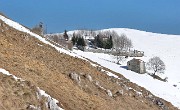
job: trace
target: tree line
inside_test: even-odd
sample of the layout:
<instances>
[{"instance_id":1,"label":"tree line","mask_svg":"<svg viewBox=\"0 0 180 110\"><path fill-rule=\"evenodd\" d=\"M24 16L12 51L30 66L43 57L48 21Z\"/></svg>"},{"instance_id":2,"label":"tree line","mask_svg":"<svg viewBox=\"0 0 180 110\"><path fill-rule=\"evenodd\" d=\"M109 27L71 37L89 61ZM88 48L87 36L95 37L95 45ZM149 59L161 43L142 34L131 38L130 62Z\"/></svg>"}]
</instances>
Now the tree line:
<instances>
[{"instance_id":1,"label":"tree line","mask_svg":"<svg viewBox=\"0 0 180 110\"><path fill-rule=\"evenodd\" d=\"M117 52L128 51L131 47L132 49L133 45L131 39L128 38L125 34L121 34L120 36L114 31L101 31L97 33L93 32L93 35L94 39L95 40L91 41L94 46L100 48L108 49L112 49L112 48L116 50ZM73 33L72 41L73 45L80 46L86 46L86 44L83 36L87 35L88 34L84 32L86 31L78 31L77 33Z\"/></svg>"},{"instance_id":2,"label":"tree line","mask_svg":"<svg viewBox=\"0 0 180 110\"><path fill-rule=\"evenodd\" d=\"M80 34L73 33L73 36L71 40L73 44L73 45L80 46L86 46L86 44L84 39L82 35Z\"/></svg>"}]
</instances>

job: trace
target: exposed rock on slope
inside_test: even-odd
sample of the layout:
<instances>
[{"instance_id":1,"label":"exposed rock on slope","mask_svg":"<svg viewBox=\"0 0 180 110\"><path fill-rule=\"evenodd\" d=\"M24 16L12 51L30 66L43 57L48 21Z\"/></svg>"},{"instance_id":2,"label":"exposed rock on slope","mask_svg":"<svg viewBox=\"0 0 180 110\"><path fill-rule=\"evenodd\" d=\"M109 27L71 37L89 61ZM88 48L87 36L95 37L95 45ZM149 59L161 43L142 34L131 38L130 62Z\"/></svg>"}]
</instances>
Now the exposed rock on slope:
<instances>
[{"instance_id":1,"label":"exposed rock on slope","mask_svg":"<svg viewBox=\"0 0 180 110\"><path fill-rule=\"evenodd\" d=\"M39 108L42 109L46 110L46 99L44 98L38 99L37 94L38 91L36 87L32 85L31 84L29 81L22 81L18 80L16 81L12 76L8 76L0 73L0 110L16 110L25 109L32 110L30 109L34 108L34 110Z\"/></svg>"},{"instance_id":2,"label":"exposed rock on slope","mask_svg":"<svg viewBox=\"0 0 180 110\"><path fill-rule=\"evenodd\" d=\"M62 103L64 109L69 110L87 110L91 109L102 110L142 110L149 109L154 110L165 109L174 110L178 109L174 107L169 103L164 100L154 96L148 91L130 82L122 76L118 74L119 78L110 77L106 74L104 74L105 71L110 71L105 68L102 69L106 70L98 69L103 67L93 67L90 62L58 52L58 51L49 45L43 43L34 37L26 33L21 32L9 26L0 20L0 68L3 68L9 71L18 77L30 82L34 85L40 87L53 97ZM162 101L165 106L159 106L156 102L157 99ZM0 101L4 101L1 98ZM14 109L12 107L8 109ZM115 73L111 71L114 75Z\"/></svg>"},{"instance_id":3,"label":"exposed rock on slope","mask_svg":"<svg viewBox=\"0 0 180 110\"><path fill-rule=\"evenodd\" d=\"M4 100L0 102L0 109L3 110L15 110L19 109L36 110L63 110L62 108L57 105L60 102L53 98L44 91L37 87L31 84L31 82L18 78L7 71L3 69L0 68L0 86L1 84L0 91L0 99Z\"/></svg>"}]
</instances>

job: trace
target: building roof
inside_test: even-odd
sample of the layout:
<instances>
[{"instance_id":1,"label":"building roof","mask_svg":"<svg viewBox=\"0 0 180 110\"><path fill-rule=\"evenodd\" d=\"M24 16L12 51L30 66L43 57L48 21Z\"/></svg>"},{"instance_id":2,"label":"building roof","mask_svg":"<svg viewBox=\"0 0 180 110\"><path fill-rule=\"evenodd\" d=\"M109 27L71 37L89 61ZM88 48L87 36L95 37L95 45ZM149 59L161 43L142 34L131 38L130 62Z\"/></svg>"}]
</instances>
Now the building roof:
<instances>
[{"instance_id":1,"label":"building roof","mask_svg":"<svg viewBox=\"0 0 180 110\"><path fill-rule=\"evenodd\" d=\"M144 62L143 60L134 58L131 60L129 61L133 61Z\"/></svg>"}]
</instances>

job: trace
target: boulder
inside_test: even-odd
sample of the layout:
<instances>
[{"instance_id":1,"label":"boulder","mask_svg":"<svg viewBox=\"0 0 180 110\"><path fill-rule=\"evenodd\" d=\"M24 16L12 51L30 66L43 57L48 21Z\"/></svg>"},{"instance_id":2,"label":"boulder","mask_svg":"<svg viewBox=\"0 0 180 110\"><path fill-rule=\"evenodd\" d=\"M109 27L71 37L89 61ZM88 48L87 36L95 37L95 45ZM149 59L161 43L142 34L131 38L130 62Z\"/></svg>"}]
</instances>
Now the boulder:
<instances>
[{"instance_id":1,"label":"boulder","mask_svg":"<svg viewBox=\"0 0 180 110\"><path fill-rule=\"evenodd\" d=\"M80 83L81 79L79 75L75 73L70 73L69 76L70 78L78 83Z\"/></svg>"},{"instance_id":2,"label":"boulder","mask_svg":"<svg viewBox=\"0 0 180 110\"><path fill-rule=\"evenodd\" d=\"M112 97L113 96L111 91L110 90L106 90L106 91L108 95L108 96Z\"/></svg>"}]
</instances>

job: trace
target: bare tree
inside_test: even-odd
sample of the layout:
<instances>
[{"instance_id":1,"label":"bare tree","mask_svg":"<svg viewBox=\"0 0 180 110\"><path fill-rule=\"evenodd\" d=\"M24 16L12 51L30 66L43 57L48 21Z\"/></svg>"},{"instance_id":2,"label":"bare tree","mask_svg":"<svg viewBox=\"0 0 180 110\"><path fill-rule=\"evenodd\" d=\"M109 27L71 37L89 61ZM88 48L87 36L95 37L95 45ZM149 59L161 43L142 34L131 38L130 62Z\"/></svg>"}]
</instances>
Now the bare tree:
<instances>
[{"instance_id":1,"label":"bare tree","mask_svg":"<svg viewBox=\"0 0 180 110\"><path fill-rule=\"evenodd\" d=\"M113 45L116 51L116 52L120 53L120 37L117 33L113 32Z\"/></svg>"},{"instance_id":2,"label":"bare tree","mask_svg":"<svg viewBox=\"0 0 180 110\"><path fill-rule=\"evenodd\" d=\"M114 57L115 61L116 59L116 64L120 64L119 65L127 60L126 59L124 56L116 55Z\"/></svg>"},{"instance_id":3,"label":"bare tree","mask_svg":"<svg viewBox=\"0 0 180 110\"><path fill-rule=\"evenodd\" d=\"M78 31L73 33L73 36L78 38L83 36L84 31L80 30Z\"/></svg>"},{"instance_id":4,"label":"bare tree","mask_svg":"<svg viewBox=\"0 0 180 110\"><path fill-rule=\"evenodd\" d=\"M153 70L153 75L155 75L157 73L164 73L165 68L165 64L164 63L159 57L156 56L150 59L149 60L147 63L147 69L152 70Z\"/></svg>"},{"instance_id":5,"label":"bare tree","mask_svg":"<svg viewBox=\"0 0 180 110\"><path fill-rule=\"evenodd\" d=\"M126 52L131 48L133 47L132 41L128 38L127 37L125 34L122 34L120 37L117 33L113 32L113 39L114 37L113 41L114 47L117 53L121 54L122 52Z\"/></svg>"},{"instance_id":6,"label":"bare tree","mask_svg":"<svg viewBox=\"0 0 180 110\"><path fill-rule=\"evenodd\" d=\"M36 26L32 28L32 31L36 33L36 34L43 35L44 33L44 26L42 22L40 22L40 23L36 25Z\"/></svg>"},{"instance_id":7,"label":"bare tree","mask_svg":"<svg viewBox=\"0 0 180 110\"><path fill-rule=\"evenodd\" d=\"M79 31L75 34L78 34L82 36L86 34L86 30L77 30Z\"/></svg>"},{"instance_id":8,"label":"bare tree","mask_svg":"<svg viewBox=\"0 0 180 110\"><path fill-rule=\"evenodd\" d=\"M96 32L92 30L91 29L90 35L94 37L96 36Z\"/></svg>"},{"instance_id":9,"label":"bare tree","mask_svg":"<svg viewBox=\"0 0 180 110\"><path fill-rule=\"evenodd\" d=\"M125 58L122 56L127 56L127 53L130 49L131 48L133 47L132 41L124 34L123 33L120 37L115 31L112 31L111 34L113 38L113 45L116 52L115 55L117 60L117 64L121 64L119 63L122 62Z\"/></svg>"}]
</instances>

